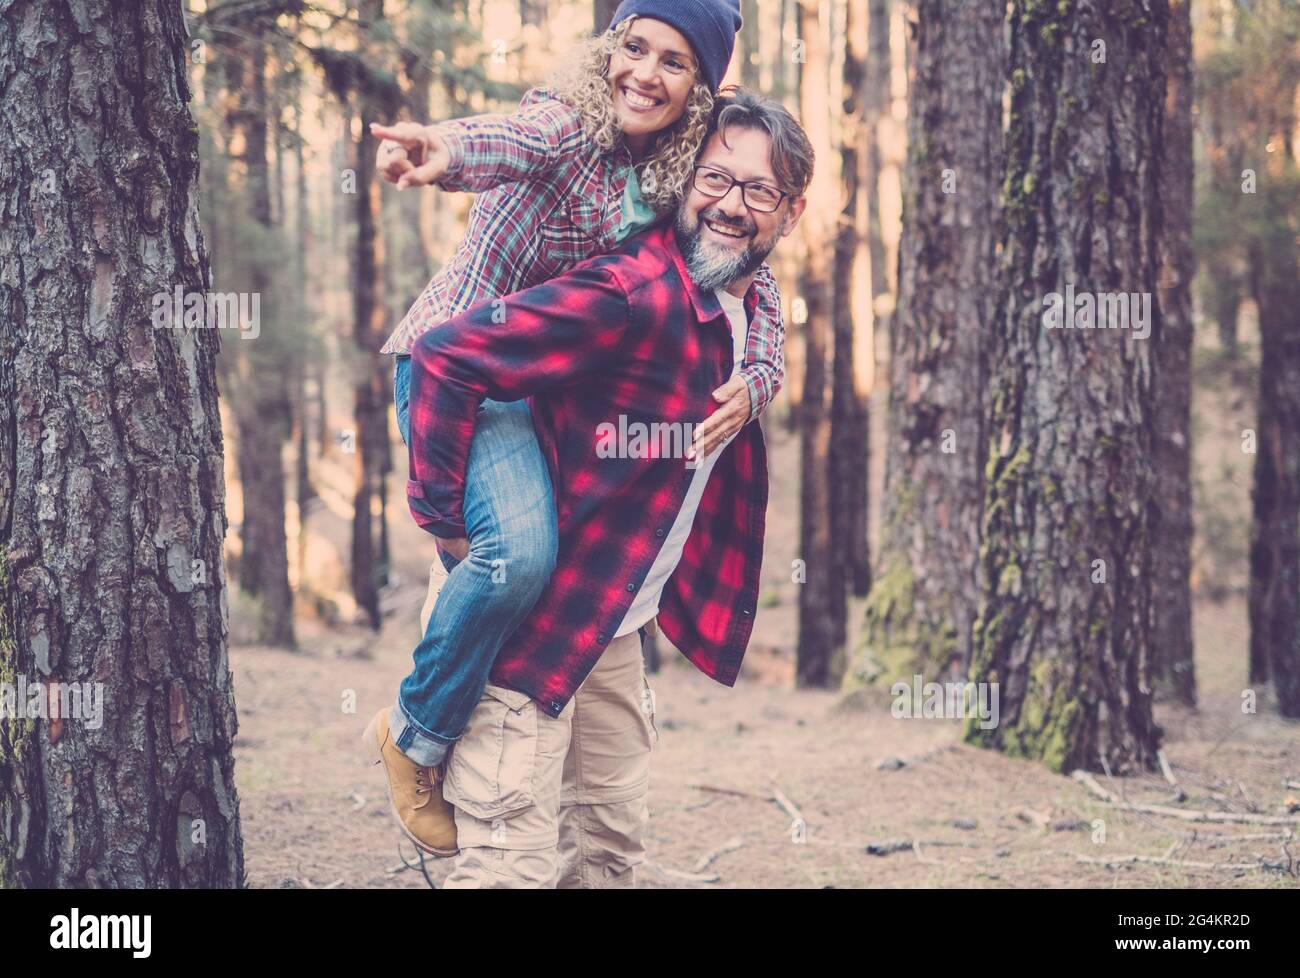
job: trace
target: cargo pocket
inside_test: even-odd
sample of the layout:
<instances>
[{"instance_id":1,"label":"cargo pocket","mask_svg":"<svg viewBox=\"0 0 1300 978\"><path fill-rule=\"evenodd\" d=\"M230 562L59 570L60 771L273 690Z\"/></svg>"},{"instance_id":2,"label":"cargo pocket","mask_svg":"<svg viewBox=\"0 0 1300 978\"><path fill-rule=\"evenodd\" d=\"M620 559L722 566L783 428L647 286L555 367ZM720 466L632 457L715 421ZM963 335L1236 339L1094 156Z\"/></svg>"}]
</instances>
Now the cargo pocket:
<instances>
[{"instance_id":1,"label":"cargo pocket","mask_svg":"<svg viewBox=\"0 0 1300 978\"><path fill-rule=\"evenodd\" d=\"M640 711L646 724L648 737L652 738L650 742L652 748L659 743L660 737L657 729L655 695L643 673L642 678L643 691Z\"/></svg>"},{"instance_id":2,"label":"cargo pocket","mask_svg":"<svg viewBox=\"0 0 1300 978\"><path fill-rule=\"evenodd\" d=\"M444 797L453 805L480 820L489 821L514 815L532 806L535 800L533 781L537 750L538 724L536 705L528 695L511 689L488 684L470 720L467 730L452 751L444 788Z\"/></svg>"}]
</instances>

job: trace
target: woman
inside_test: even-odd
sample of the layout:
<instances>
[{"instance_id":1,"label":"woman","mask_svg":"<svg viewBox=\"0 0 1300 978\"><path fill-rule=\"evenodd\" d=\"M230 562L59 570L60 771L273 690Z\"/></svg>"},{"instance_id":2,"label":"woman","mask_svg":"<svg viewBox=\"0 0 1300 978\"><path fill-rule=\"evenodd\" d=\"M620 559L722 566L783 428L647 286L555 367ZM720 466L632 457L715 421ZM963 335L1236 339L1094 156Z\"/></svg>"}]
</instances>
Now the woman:
<instances>
[{"instance_id":1,"label":"woman","mask_svg":"<svg viewBox=\"0 0 1300 978\"><path fill-rule=\"evenodd\" d=\"M738 0L626 0L616 12L609 31L587 43L548 88L529 91L514 116L480 116L426 127L411 123L371 127L380 139L379 172L400 188L435 184L446 190L479 192L461 248L425 290L382 350L396 356L395 398L402 437L409 443L409 352L422 333L475 304L543 282L593 254L606 251L674 209L685 192L741 22ZM415 669L401 685L395 707L379 711L363 737L370 752L386 764L402 827L417 845L438 855L454 855L454 822L448 839L438 790L449 746L460 737L485 684L496 652L536 603L554 566L557 536L550 474L536 442L527 402L488 402L480 406L463 500L468 539L439 539L440 555L450 571L439 593L431 582L424 639L414 652ZM722 404L710 419L696 452L706 455L767 406L782 382L782 332L779 297L769 269L759 275L760 307L751 326L744 371L714 396ZM401 777L414 778L420 800L403 812L400 800Z\"/></svg>"}]
</instances>

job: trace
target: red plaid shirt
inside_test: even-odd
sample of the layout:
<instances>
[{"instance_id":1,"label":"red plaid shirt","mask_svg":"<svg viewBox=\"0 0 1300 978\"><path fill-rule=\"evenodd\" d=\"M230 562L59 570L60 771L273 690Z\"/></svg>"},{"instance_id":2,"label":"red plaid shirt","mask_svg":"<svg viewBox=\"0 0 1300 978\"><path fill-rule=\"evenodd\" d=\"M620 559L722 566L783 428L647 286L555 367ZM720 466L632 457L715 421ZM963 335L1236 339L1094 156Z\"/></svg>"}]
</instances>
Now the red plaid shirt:
<instances>
[{"instance_id":1,"label":"red plaid shirt","mask_svg":"<svg viewBox=\"0 0 1300 978\"><path fill-rule=\"evenodd\" d=\"M603 423L698 425L717 407L710 395L732 373L733 355L729 323L715 295L701 292L689 277L670 227L664 224L630 240L619 251L582 262L553 280L493 302L483 302L419 338L413 350L410 402L411 441L408 501L417 524L440 537L465 536L462 501L477 408L485 398L506 402L528 397L536 430L555 488L559 535L557 567L534 608L497 654L490 681L531 695L550 716L558 716L620 626L680 510L694 472L681 457L601 458L596 448ZM758 599L768 485L765 445L759 424L748 423L724 449L710 476L679 564L664 587L658 619L665 635L703 672L724 685L734 685L751 632ZM744 299L751 318L758 302L752 286Z\"/></svg>"},{"instance_id":2,"label":"red plaid shirt","mask_svg":"<svg viewBox=\"0 0 1300 978\"><path fill-rule=\"evenodd\" d=\"M630 157L625 149L602 155L590 141L575 110L545 89L532 89L525 95L515 115L481 115L440 123L437 128L450 153L448 172L438 183L444 190L482 192L471 210L465 236L451 260L434 276L380 351L386 354L408 354L419 336L480 301L510 294L554 277L580 261L615 248ZM784 330L779 289L769 267L764 264L755 280L759 298L758 310L751 322L742 377L750 393L750 419L757 417L780 391L784 377Z\"/></svg>"}]
</instances>

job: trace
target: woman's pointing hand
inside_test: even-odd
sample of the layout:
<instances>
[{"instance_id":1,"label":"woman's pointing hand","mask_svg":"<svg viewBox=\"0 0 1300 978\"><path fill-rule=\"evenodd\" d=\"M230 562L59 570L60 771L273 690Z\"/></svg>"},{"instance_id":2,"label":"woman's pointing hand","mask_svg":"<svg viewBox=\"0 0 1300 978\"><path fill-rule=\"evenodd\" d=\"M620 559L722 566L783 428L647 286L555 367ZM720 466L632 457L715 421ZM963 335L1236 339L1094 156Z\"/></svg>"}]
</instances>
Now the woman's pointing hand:
<instances>
[{"instance_id":1,"label":"woman's pointing hand","mask_svg":"<svg viewBox=\"0 0 1300 978\"><path fill-rule=\"evenodd\" d=\"M434 183L444 175L450 162L449 154L445 145L430 127L411 122L400 122L390 126L371 123L371 134L381 140L377 156L377 167L383 179L396 185L399 190L412 186L426 186Z\"/></svg>"}]
</instances>

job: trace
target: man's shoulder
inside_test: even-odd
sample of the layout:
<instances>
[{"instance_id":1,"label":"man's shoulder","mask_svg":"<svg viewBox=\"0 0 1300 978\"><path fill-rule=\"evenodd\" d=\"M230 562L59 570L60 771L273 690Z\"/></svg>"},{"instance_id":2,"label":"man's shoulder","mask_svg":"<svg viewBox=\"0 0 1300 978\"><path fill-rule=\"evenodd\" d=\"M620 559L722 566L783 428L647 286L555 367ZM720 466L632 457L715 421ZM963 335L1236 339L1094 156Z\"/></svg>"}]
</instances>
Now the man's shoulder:
<instances>
[{"instance_id":1,"label":"man's shoulder","mask_svg":"<svg viewBox=\"0 0 1300 978\"><path fill-rule=\"evenodd\" d=\"M662 286L666 281L670 284L679 282L680 276L673 256L676 249L670 222L664 220L633 236L610 252L595 256L582 264L605 271L617 280L630 299L649 288Z\"/></svg>"}]
</instances>

